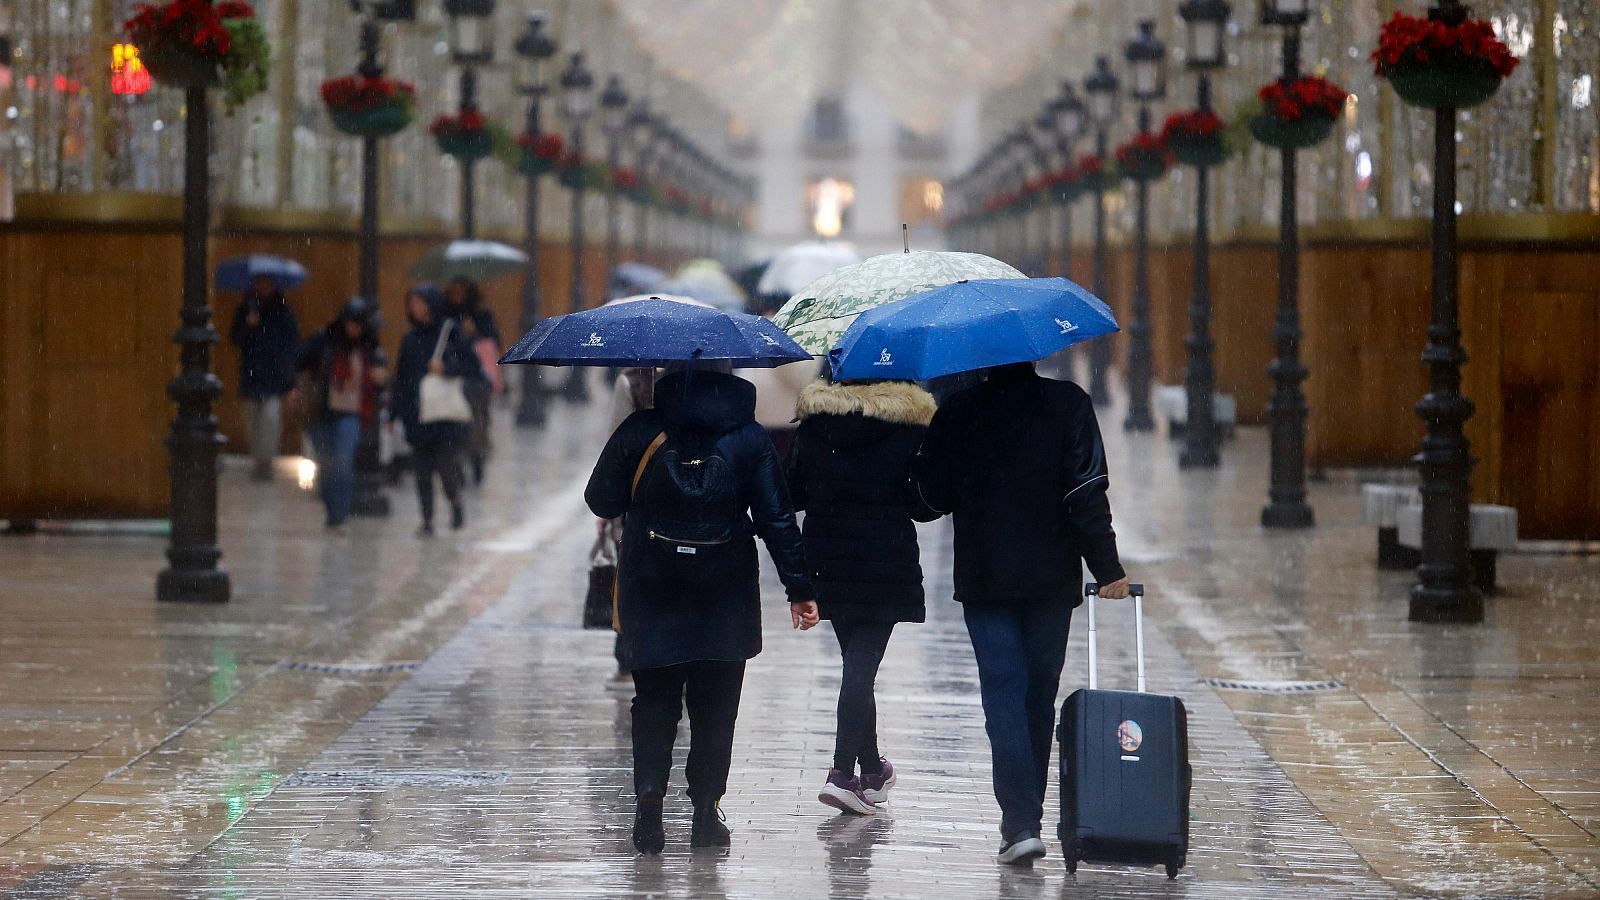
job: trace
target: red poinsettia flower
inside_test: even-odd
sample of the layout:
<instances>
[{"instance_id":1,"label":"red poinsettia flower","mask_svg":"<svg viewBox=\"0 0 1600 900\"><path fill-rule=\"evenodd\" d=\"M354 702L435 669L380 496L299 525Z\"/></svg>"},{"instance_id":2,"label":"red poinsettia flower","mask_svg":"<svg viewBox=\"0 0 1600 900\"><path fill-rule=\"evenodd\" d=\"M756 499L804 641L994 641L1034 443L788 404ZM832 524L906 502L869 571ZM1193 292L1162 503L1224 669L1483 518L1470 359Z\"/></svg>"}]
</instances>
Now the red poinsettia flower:
<instances>
[{"instance_id":1,"label":"red poinsettia flower","mask_svg":"<svg viewBox=\"0 0 1600 900\"><path fill-rule=\"evenodd\" d=\"M621 165L612 169L612 182L619 190L628 191L636 189L640 183L639 175L632 169Z\"/></svg>"},{"instance_id":2,"label":"red poinsettia flower","mask_svg":"<svg viewBox=\"0 0 1600 900\"><path fill-rule=\"evenodd\" d=\"M1263 86L1257 91L1267 114L1280 120L1295 121L1308 117L1335 118L1341 113L1349 95L1345 89L1324 78L1313 76L1304 76L1292 81L1274 81Z\"/></svg>"},{"instance_id":3,"label":"red poinsettia flower","mask_svg":"<svg viewBox=\"0 0 1600 900\"><path fill-rule=\"evenodd\" d=\"M1161 130L1161 141L1168 144L1178 141L1190 141L1211 140L1220 137L1223 129L1223 122L1214 112L1207 110L1195 110L1175 113L1168 117Z\"/></svg>"},{"instance_id":4,"label":"red poinsettia flower","mask_svg":"<svg viewBox=\"0 0 1600 900\"><path fill-rule=\"evenodd\" d=\"M234 0L215 6L205 0L171 0L163 5L139 4L123 26L133 43L147 50L184 47L195 53L219 59L226 56L231 48L232 37L223 24L223 19L253 18L255 13L251 4Z\"/></svg>"},{"instance_id":5,"label":"red poinsettia flower","mask_svg":"<svg viewBox=\"0 0 1600 900\"><path fill-rule=\"evenodd\" d=\"M1098 176L1104 171L1104 161L1102 157L1096 154L1084 154L1079 157L1075 164L1075 168L1080 178Z\"/></svg>"},{"instance_id":6,"label":"red poinsettia flower","mask_svg":"<svg viewBox=\"0 0 1600 900\"><path fill-rule=\"evenodd\" d=\"M566 169L574 169L583 165L585 160L582 154L574 150L564 150L559 154L558 161L559 167Z\"/></svg>"},{"instance_id":7,"label":"red poinsettia flower","mask_svg":"<svg viewBox=\"0 0 1600 900\"><path fill-rule=\"evenodd\" d=\"M1381 29L1378 47L1371 55L1377 76L1386 77L1391 71L1433 66L1444 68L1475 68L1491 71L1501 79L1509 77L1520 61L1495 34L1491 25L1484 20L1468 19L1455 26L1431 19L1414 17L1397 12Z\"/></svg>"},{"instance_id":8,"label":"red poinsettia flower","mask_svg":"<svg viewBox=\"0 0 1600 900\"><path fill-rule=\"evenodd\" d=\"M430 134L437 136L444 134L453 134L466 135L482 132L485 127L485 120L481 114L473 110L468 110L456 115L442 114L435 118L429 127Z\"/></svg>"},{"instance_id":9,"label":"red poinsettia flower","mask_svg":"<svg viewBox=\"0 0 1600 900\"><path fill-rule=\"evenodd\" d=\"M363 112L398 102L414 102L415 90L413 84L385 78L370 78L357 74L326 80L320 87L320 93L326 105L333 109L354 112Z\"/></svg>"},{"instance_id":10,"label":"red poinsettia flower","mask_svg":"<svg viewBox=\"0 0 1600 900\"><path fill-rule=\"evenodd\" d=\"M524 133L518 137L518 144L526 151L541 159L549 161L555 161L561 158L564 142L559 135L552 133Z\"/></svg>"},{"instance_id":11,"label":"red poinsettia flower","mask_svg":"<svg viewBox=\"0 0 1600 900\"><path fill-rule=\"evenodd\" d=\"M1074 165L1068 165L1053 171L1049 177L1051 185L1058 188L1074 186L1082 180L1082 173Z\"/></svg>"},{"instance_id":12,"label":"red poinsettia flower","mask_svg":"<svg viewBox=\"0 0 1600 900\"><path fill-rule=\"evenodd\" d=\"M1116 157L1119 164L1126 169L1142 169L1154 167L1166 167L1170 162L1170 153L1160 136L1151 132L1141 132L1116 149Z\"/></svg>"}]
</instances>

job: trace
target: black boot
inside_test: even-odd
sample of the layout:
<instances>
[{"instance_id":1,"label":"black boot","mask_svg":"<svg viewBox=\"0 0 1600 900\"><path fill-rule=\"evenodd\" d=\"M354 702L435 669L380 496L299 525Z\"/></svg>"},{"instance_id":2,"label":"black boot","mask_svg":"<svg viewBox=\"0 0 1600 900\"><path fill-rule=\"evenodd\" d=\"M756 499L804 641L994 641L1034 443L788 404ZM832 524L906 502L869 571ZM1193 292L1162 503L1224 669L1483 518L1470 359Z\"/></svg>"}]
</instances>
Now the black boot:
<instances>
[{"instance_id":1,"label":"black boot","mask_svg":"<svg viewBox=\"0 0 1600 900\"><path fill-rule=\"evenodd\" d=\"M691 836L691 846L696 848L729 846L731 842L731 835L723 820L722 814L717 803L695 804Z\"/></svg>"},{"instance_id":2,"label":"black boot","mask_svg":"<svg viewBox=\"0 0 1600 900\"><path fill-rule=\"evenodd\" d=\"M452 530L460 530L464 525L464 510L461 502L456 502L452 504L451 517L451 526Z\"/></svg>"},{"instance_id":3,"label":"black boot","mask_svg":"<svg viewBox=\"0 0 1600 900\"><path fill-rule=\"evenodd\" d=\"M664 848L665 838L662 816L662 799L658 797L640 797L637 802L633 836L633 842L639 853L650 855L660 854Z\"/></svg>"}]
</instances>

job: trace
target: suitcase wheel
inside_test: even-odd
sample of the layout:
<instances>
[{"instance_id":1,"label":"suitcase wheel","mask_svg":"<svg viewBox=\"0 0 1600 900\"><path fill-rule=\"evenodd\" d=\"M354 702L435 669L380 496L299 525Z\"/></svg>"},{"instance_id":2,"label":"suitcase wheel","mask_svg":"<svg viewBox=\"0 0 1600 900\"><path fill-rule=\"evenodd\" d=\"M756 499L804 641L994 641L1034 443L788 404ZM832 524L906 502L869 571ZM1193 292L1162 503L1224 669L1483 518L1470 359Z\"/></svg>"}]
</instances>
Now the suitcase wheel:
<instances>
[{"instance_id":1,"label":"suitcase wheel","mask_svg":"<svg viewBox=\"0 0 1600 900\"><path fill-rule=\"evenodd\" d=\"M1065 843L1063 851L1066 869L1069 874L1076 874L1080 850L1079 840L1075 837Z\"/></svg>"},{"instance_id":2,"label":"suitcase wheel","mask_svg":"<svg viewBox=\"0 0 1600 900\"><path fill-rule=\"evenodd\" d=\"M1184 862L1182 858L1176 851L1171 851L1168 856L1165 863L1165 868L1166 874L1169 880L1175 880Z\"/></svg>"}]
</instances>

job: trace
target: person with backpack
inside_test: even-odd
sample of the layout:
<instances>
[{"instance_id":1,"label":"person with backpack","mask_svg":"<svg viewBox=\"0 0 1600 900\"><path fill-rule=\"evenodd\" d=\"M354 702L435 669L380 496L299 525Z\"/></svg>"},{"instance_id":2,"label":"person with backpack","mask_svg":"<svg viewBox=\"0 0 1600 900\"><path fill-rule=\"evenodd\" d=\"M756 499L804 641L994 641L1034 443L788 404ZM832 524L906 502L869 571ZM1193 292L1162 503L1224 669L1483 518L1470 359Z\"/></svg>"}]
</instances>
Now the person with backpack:
<instances>
[{"instance_id":1,"label":"person with backpack","mask_svg":"<svg viewBox=\"0 0 1600 900\"><path fill-rule=\"evenodd\" d=\"M792 627L809 630L819 620L803 558L801 538L773 444L754 418L754 387L730 373L699 365L669 372L655 384L655 407L631 414L610 437L587 484L585 498L593 514L605 519L625 517L617 574L617 611L625 655L633 671L632 736L637 807L632 839L640 853L659 854L665 842L662 814L678 723L686 706L692 728L686 791L694 807L691 846L725 846L731 841L718 804L726 790L745 663L761 651L759 567L754 537L762 538L788 594Z\"/></svg>"},{"instance_id":2,"label":"person with backpack","mask_svg":"<svg viewBox=\"0 0 1600 900\"><path fill-rule=\"evenodd\" d=\"M451 421L422 421L422 384L426 375L435 374L462 379L463 385L483 379L480 363L465 335L461 334L456 320L443 314L444 295L433 284L419 284L406 296L406 313L412 329L401 339L390 396L390 416L402 423L411 450L422 521L418 536L427 537L434 535L434 474L438 478L451 508L451 529L458 530L464 526L464 510L461 493L462 475L459 456L468 432L467 423Z\"/></svg>"},{"instance_id":3,"label":"person with backpack","mask_svg":"<svg viewBox=\"0 0 1600 900\"><path fill-rule=\"evenodd\" d=\"M1025 866L1046 853L1041 827L1056 720L1055 704L1073 610L1082 602L1081 573L1084 562L1100 584L1099 597L1125 599L1130 588L1119 557L1107 493L1108 469L1094 408L1087 394L1077 384L1041 378L1031 362L993 368L983 383L952 396L933 417L912 470L923 501L954 518L954 599L961 604L978 671L986 728L991 744L994 791L1001 813L999 862Z\"/></svg>"},{"instance_id":4,"label":"person with backpack","mask_svg":"<svg viewBox=\"0 0 1600 900\"><path fill-rule=\"evenodd\" d=\"M931 521L940 515L920 502L910 480L911 464L936 409L932 395L909 382L843 383L815 382L800 392L797 408L800 421L787 475L796 510L804 510L803 540L821 618L830 620L841 650L843 670L837 705L837 726L832 767L817 799L830 807L861 815L875 815L896 781L894 766L878 752L874 681L896 623L925 621L923 575L914 520Z\"/></svg>"}]
</instances>

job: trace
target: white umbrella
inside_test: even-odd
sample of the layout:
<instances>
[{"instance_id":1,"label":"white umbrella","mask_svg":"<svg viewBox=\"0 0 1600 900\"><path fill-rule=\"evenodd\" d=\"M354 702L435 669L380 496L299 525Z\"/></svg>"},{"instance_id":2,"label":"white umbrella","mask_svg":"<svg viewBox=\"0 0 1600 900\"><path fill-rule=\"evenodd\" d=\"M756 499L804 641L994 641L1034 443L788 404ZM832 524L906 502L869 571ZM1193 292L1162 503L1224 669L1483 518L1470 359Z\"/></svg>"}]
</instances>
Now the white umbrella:
<instances>
[{"instance_id":1,"label":"white umbrella","mask_svg":"<svg viewBox=\"0 0 1600 900\"><path fill-rule=\"evenodd\" d=\"M527 255L514 247L490 240L454 240L442 248L435 249L417 261L410 271L412 276L441 282L464 276L474 281L485 281L522 270L528 261Z\"/></svg>"},{"instance_id":2,"label":"white umbrella","mask_svg":"<svg viewBox=\"0 0 1600 900\"><path fill-rule=\"evenodd\" d=\"M862 261L850 244L842 242L811 240L792 245L776 255L765 270L757 288L758 294L791 296L819 278L835 270Z\"/></svg>"}]
</instances>

